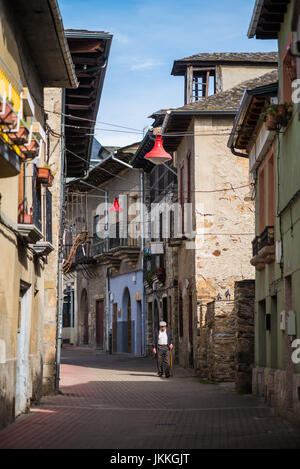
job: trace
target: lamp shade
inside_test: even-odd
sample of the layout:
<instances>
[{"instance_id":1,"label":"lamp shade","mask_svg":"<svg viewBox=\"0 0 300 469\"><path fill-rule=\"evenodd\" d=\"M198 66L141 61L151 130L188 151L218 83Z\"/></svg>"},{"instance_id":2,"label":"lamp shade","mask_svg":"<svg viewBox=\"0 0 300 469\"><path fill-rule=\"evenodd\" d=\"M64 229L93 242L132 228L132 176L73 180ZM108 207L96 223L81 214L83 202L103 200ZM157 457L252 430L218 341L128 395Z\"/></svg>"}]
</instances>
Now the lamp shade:
<instances>
[{"instance_id":1,"label":"lamp shade","mask_svg":"<svg viewBox=\"0 0 300 469\"><path fill-rule=\"evenodd\" d=\"M117 196L114 200L113 208L112 206L109 210L109 212L122 212L123 210L119 205L118 199Z\"/></svg>"},{"instance_id":2,"label":"lamp shade","mask_svg":"<svg viewBox=\"0 0 300 469\"><path fill-rule=\"evenodd\" d=\"M153 164L158 165L165 163L171 160L172 160L172 158L170 154L166 152L163 146L163 143L161 135L157 135L155 143L153 149L148 153L144 156L145 159L152 162Z\"/></svg>"}]
</instances>

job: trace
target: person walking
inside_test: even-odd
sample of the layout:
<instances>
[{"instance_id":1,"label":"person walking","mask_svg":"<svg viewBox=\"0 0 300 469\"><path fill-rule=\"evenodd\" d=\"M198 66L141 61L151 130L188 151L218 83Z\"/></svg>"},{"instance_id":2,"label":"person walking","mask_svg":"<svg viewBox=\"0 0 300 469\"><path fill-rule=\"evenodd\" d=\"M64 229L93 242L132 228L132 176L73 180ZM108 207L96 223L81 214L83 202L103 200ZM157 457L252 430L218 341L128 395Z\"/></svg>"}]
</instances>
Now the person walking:
<instances>
[{"instance_id":1,"label":"person walking","mask_svg":"<svg viewBox=\"0 0 300 469\"><path fill-rule=\"evenodd\" d=\"M162 377L165 371L165 377L168 378L170 377L170 352L173 348L173 339L171 329L167 327L166 321L161 321L159 330L155 331L154 335L153 346L153 352L157 358L158 376Z\"/></svg>"}]
</instances>

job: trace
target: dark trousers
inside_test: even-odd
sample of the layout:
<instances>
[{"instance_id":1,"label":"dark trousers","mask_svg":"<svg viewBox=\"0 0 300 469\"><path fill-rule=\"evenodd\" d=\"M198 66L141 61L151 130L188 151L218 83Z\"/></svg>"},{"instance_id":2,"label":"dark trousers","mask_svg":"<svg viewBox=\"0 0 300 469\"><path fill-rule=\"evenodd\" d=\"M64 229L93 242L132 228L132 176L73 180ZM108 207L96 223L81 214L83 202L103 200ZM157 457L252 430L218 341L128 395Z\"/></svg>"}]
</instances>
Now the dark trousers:
<instances>
[{"instance_id":1,"label":"dark trousers","mask_svg":"<svg viewBox=\"0 0 300 469\"><path fill-rule=\"evenodd\" d=\"M167 345L158 345L157 350L157 361L158 373L162 375L165 371L165 375L168 376L170 375L170 355L169 346Z\"/></svg>"}]
</instances>

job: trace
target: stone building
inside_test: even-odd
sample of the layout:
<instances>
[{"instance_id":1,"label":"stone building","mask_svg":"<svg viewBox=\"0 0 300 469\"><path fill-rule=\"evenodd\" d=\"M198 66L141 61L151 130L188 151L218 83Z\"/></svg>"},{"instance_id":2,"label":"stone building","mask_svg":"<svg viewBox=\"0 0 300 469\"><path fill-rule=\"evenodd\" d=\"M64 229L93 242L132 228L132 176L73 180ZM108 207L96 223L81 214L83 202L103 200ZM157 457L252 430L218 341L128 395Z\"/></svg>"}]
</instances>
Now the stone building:
<instances>
[{"instance_id":1,"label":"stone building","mask_svg":"<svg viewBox=\"0 0 300 469\"><path fill-rule=\"evenodd\" d=\"M35 2L0 2L1 30L0 49L0 192L1 196L0 215L0 250L1 254L0 285L0 426L4 426L28 409L31 401L38 400L44 392L54 391L55 370L54 364L56 333L56 311L57 253L56 249L57 221L53 209L55 204L53 194L60 183L59 163L60 153L51 156L52 142L47 141L44 93L44 87L76 87L77 83L64 34L61 19L56 1L42 2L38 12L35 8Z\"/></svg>"},{"instance_id":2,"label":"stone building","mask_svg":"<svg viewBox=\"0 0 300 469\"><path fill-rule=\"evenodd\" d=\"M185 75L185 92L187 104L180 108L154 113L154 127L162 126L165 150L173 154L174 165L177 169L178 179L178 200L183 212L181 219L181 233L177 248L178 264L178 317L179 323L178 352L180 365L194 367L206 378L209 372L212 379L233 380L235 372L234 360L228 360L228 366L224 366L214 354L214 366L207 361L208 353L206 334L221 335L223 327L227 328L223 354L234 351L234 332L229 330L232 325L229 317L234 308L234 296L235 282L254 277L254 271L249 262L251 255L250 242L254 232L254 214L247 160L236 157L227 147L228 136L245 89L263 84L277 66L277 53L245 53L241 54L202 54L174 62L173 74ZM212 317L224 318L211 329L208 323ZM237 77L251 79L235 85ZM192 79L191 69L195 72ZM199 91L195 95L195 86ZM191 86L194 91L191 96ZM200 88L206 92L200 93Z\"/></svg>"},{"instance_id":3,"label":"stone building","mask_svg":"<svg viewBox=\"0 0 300 469\"><path fill-rule=\"evenodd\" d=\"M69 269L65 269L65 291L67 295L65 307L63 336L65 341L78 345L85 345L106 351L144 355L145 343L145 328L142 259L143 243L140 202L143 173L137 169L133 169L130 162L139 144L134 144L116 150L90 170L87 177L75 180L68 184L66 225L66 249L65 258L68 259L77 236L81 233L87 234L73 258Z\"/></svg>"},{"instance_id":4,"label":"stone building","mask_svg":"<svg viewBox=\"0 0 300 469\"><path fill-rule=\"evenodd\" d=\"M176 245L178 240L173 239L170 226L171 206L177 202L177 174L172 163L170 164L156 166L143 158L152 149L154 140L152 132L148 132L136 152L132 163L135 168L141 168L144 172L144 188L145 204L149 216L145 221L148 225L148 235L145 239L145 246L143 267L144 273L144 285L146 298L147 336L147 355L152 353L153 336L154 330L158 329L160 320L165 320L172 331L175 339L174 349L176 360L178 360L176 343L178 336L178 297L177 293L178 281L177 274L178 270ZM159 127L154 129L154 134L158 131Z\"/></svg>"},{"instance_id":5,"label":"stone building","mask_svg":"<svg viewBox=\"0 0 300 469\"><path fill-rule=\"evenodd\" d=\"M279 10L277 1L256 2L249 30L249 36L261 39L278 39L279 55L279 74L265 86L246 91L240 106L228 145L248 161L251 175L255 184L255 236L252 243L253 249L251 263L255 268L255 359L253 371L253 393L263 396L267 402L274 406L277 412L300 423L300 367L296 341L300 336L299 252L300 174L299 154L300 150L299 127L299 105L293 97L293 81L300 78L300 60L293 55L296 41L300 36L300 1L281 1ZM262 14L266 7L271 14L278 14L276 25ZM272 112L273 124L270 120Z\"/></svg>"}]
</instances>

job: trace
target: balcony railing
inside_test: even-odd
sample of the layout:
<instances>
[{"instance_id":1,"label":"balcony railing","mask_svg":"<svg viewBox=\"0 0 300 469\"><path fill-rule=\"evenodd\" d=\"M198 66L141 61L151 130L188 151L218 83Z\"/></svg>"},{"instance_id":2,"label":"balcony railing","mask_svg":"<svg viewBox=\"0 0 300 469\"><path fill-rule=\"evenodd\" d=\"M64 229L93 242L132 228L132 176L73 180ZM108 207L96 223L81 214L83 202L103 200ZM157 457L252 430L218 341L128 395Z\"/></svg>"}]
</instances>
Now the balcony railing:
<instances>
[{"instance_id":1,"label":"balcony railing","mask_svg":"<svg viewBox=\"0 0 300 469\"><path fill-rule=\"evenodd\" d=\"M256 236L256 238L252 241L253 255L253 256L257 256L258 255L260 250L267 246L273 246L274 244L274 226L267 226L262 232L260 235Z\"/></svg>"},{"instance_id":2,"label":"balcony railing","mask_svg":"<svg viewBox=\"0 0 300 469\"><path fill-rule=\"evenodd\" d=\"M112 249L125 247L138 247L139 245L137 239L109 238L106 242L106 239L98 237L96 234L92 237L88 238L87 242L79 246L76 252L75 256L73 260L73 264L86 264L95 262L95 257L105 253L109 253ZM64 245L64 258L67 259L73 246L69 243Z\"/></svg>"},{"instance_id":3,"label":"balcony railing","mask_svg":"<svg viewBox=\"0 0 300 469\"><path fill-rule=\"evenodd\" d=\"M261 270L265 268L265 264L268 264L274 262L275 256L275 247L274 245L275 241L274 230L274 226L267 226L262 232L262 233L255 238L252 242L253 256L250 262L252 265L256 267L256 270Z\"/></svg>"},{"instance_id":4,"label":"balcony railing","mask_svg":"<svg viewBox=\"0 0 300 469\"><path fill-rule=\"evenodd\" d=\"M257 256L260 248L260 236L256 236L254 240L252 242L252 249L253 257Z\"/></svg>"},{"instance_id":5,"label":"balcony railing","mask_svg":"<svg viewBox=\"0 0 300 469\"><path fill-rule=\"evenodd\" d=\"M261 234L260 237L260 244L259 249L261 249L267 246L273 246L274 244L274 226L267 226Z\"/></svg>"}]
</instances>

